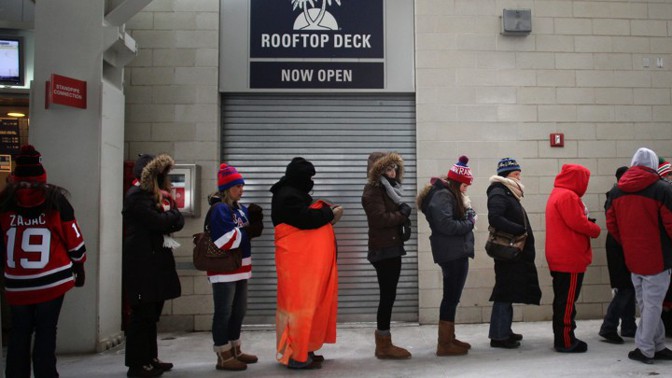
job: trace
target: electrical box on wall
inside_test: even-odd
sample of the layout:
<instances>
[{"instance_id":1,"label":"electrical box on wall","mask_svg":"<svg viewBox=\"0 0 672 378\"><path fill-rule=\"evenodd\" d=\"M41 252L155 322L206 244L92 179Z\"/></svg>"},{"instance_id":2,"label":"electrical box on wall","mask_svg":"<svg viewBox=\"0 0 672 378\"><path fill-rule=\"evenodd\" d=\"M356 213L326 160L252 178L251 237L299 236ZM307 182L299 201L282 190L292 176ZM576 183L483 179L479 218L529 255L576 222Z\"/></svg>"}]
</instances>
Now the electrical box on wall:
<instances>
[{"instance_id":1,"label":"electrical box on wall","mask_svg":"<svg viewBox=\"0 0 672 378\"><path fill-rule=\"evenodd\" d=\"M501 34L505 35L524 36L528 34L532 31L531 14L531 9L504 9L502 17L502 27Z\"/></svg>"},{"instance_id":2,"label":"electrical box on wall","mask_svg":"<svg viewBox=\"0 0 672 378\"><path fill-rule=\"evenodd\" d=\"M551 133L550 136L550 146L553 147L564 147L564 134L562 133Z\"/></svg>"}]
</instances>

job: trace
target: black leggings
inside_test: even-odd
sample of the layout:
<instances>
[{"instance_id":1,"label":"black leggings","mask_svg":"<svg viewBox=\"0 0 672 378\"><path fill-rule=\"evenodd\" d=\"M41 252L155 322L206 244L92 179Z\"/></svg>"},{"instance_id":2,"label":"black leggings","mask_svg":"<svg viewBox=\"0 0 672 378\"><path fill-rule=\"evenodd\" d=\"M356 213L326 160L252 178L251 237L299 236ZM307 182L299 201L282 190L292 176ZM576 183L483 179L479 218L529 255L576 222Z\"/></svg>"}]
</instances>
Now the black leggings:
<instances>
[{"instance_id":1,"label":"black leggings","mask_svg":"<svg viewBox=\"0 0 672 378\"><path fill-rule=\"evenodd\" d=\"M380 297L377 315L377 329L381 331L385 331L390 329L391 315L396 296L397 285L399 281L401 269L401 256L394 258L386 259L371 263L376 269L380 293Z\"/></svg>"}]
</instances>

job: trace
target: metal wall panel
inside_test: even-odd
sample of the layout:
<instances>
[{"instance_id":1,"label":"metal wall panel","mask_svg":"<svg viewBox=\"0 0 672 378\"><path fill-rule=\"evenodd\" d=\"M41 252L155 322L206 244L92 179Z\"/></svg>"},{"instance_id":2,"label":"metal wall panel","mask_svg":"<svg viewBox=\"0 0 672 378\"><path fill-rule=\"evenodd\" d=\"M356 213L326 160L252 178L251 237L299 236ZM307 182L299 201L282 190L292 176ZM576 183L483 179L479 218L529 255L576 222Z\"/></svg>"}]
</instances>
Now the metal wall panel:
<instances>
[{"instance_id":1,"label":"metal wall panel","mask_svg":"<svg viewBox=\"0 0 672 378\"><path fill-rule=\"evenodd\" d=\"M253 277L249 283L249 297L246 324L270 324L275 322L276 292L276 276L274 260L273 229L270 217L271 187L284 173L285 167L294 156L302 156L314 163L317 171L313 197L328 200L344 206L344 215L336 227L338 248L339 290L338 322L375 321L378 301L378 288L375 270L367 260L367 222L361 203L361 194L366 181L367 157L373 151L398 151L405 159L405 172L403 184L405 191L404 200L413 207L416 184L415 100L413 94L390 95L302 94L240 95L222 95L222 160L237 168L246 181L243 203L256 203L263 207L265 228L263 236L253 241ZM416 222L418 212L414 210L412 217L414 235L405 245L407 252L402 261L402 270L393 315L394 321L418 321L418 287Z\"/></svg>"}]
</instances>

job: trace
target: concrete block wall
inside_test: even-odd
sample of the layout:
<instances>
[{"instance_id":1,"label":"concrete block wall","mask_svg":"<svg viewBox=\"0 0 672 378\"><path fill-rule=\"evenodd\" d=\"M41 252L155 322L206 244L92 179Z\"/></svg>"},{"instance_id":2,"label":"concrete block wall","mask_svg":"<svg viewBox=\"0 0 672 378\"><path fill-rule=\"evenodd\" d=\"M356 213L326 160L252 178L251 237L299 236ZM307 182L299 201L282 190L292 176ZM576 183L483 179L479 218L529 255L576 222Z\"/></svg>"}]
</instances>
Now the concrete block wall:
<instances>
[{"instance_id":1,"label":"concrete block wall","mask_svg":"<svg viewBox=\"0 0 672 378\"><path fill-rule=\"evenodd\" d=\"M179 163L194 163L200 165L200 217L187 219L185 228L175 236L182 246L175 252L182 286L182 297L166 303L160 324L161 330L197 330L210 329L212 302L210 288L204 273L189 269L191 258L192 234L201 231L203 215L207 209L207 194L216 190L215 178L219 162L220 98L218 90L219 12L219 0L173 0L152 2L126 24L126 29L139 44L139 56L125 69L126 117L125 157L133 161L139 153L168 153Z\"/></svg>"},{"instance_id":2,"label":"concrete block wall","mask_svg":"<svg viewBox=\"0 0 672 378\"><path fill-rule=\"evenodd\" d=\"M416 0L416 63L418 180L420 188L433 176L446 173L461 154L467 154L476 180L468 192L480 217L476 234L476 258L471 262L469 275L458 312L458 322L489 322L491 304L488 300L494 281L493 263L483 250L487 229L487 205L485 191L499 159L506 156L516 157L523 169L523 179L526 189L523 202L535 233L538 271L543 294L541 306L515 306L515 320L547 320L551 319L552 285L544 255L545 233L544 208L556 174L564 163L580 163L592 171L591 181L584 200L600 227L606 227L603 213L604 193L613 185L615 168L628 163L638 147L648 146L667 159L672 158L672 104L670 100L672 79L672 2L660 0L625 1L615 0L587 1L553 0ZM598 318L602 316L611 298L604 248L604 233L592 242L594 259L586 274L577 310L579 318ZM441 271L432 261L428 240L430 230L422 218L419 223L420 322L429 323L437 321L441 294ZM527 8L532 10L532 33L523 37L500 36L500 17L504 8ZM549 135L552 131L565 133L565 148L550 148ZM662 59L662 67L657 66L658 59Z\"/></svg>"}]
</instances>

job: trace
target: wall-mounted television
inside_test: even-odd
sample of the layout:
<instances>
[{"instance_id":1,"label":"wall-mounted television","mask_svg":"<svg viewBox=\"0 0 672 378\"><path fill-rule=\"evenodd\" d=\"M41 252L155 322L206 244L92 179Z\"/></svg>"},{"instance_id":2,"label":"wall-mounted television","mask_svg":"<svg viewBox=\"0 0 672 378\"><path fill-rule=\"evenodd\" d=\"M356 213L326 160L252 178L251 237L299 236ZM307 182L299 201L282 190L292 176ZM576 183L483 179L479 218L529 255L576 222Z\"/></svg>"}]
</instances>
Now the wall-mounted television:
<instances>
[{"instance_id":1,"label":"wall-mounted television","mask_svg":"<svg viewBox=\"0 0 672 378\"><path fill-rule=\"evenodd\" d=\"M23 59L24 41L22 37L14 36L0 36L0 85L9 86L24 86L24 66Z\"/></svg>"}]
</instances>

